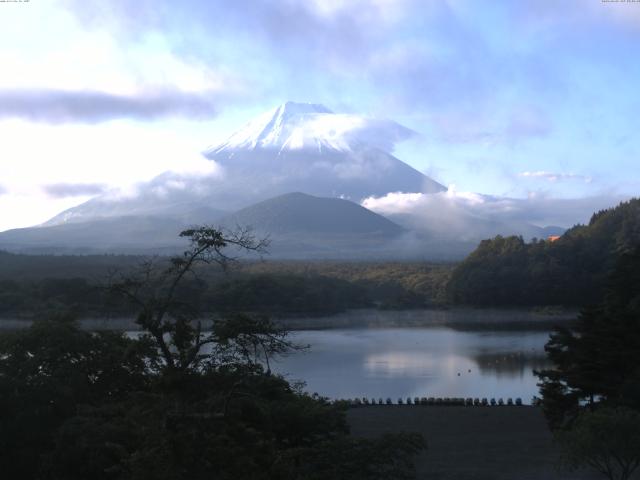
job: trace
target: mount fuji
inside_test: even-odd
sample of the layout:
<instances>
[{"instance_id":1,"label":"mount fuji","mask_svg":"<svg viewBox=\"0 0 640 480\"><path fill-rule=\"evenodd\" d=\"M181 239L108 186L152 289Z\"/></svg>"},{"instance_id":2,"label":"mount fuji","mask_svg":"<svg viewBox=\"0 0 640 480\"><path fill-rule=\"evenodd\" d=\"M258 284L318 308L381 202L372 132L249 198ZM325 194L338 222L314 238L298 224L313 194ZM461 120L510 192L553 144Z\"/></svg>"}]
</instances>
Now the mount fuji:
<instances>
[{"instance_id":1,"label":"mount fuji","mask_svg":"<svg viewBox=\"0 0 640 480\"><path fill-rule=\"evenodd\" d=\"M253 119L222 143L206 149L202 154L217 166L215 174L190 175L166 172L143 184L139 184L133 193L108 192L61 213L39 226L0 233L0 249L43 252L73 251L144 251L150 244L155 251L167 251L180 245L177 235L180 228L199 223L220 224L255 204L293 192L302 192L309 209L309 222L326 227L327 232L313 231L313 246L307 242L305 248L322 251L328 256L342 256L372 242L359 242L372 233L348 231L347 225L371 222L372 215L387 220L362 207L350 208L367 197L384 195L390 192L413 192L434 193L446 191L445 187L390 154L396 143L416 134L395 122L351 114L337 114L318 104L287 102ZM372 249L379 253L383 242L405 234L406 230L395 226L386 230ZM300 201L303 197L290 196L278 201L264 204L259 208L289 209L291 202ZM292 232L302 235L299 225L279 225L280 230L288 232L287 244L294 250ZM340 203L322 203L323 198L341 199ZM333 241L342 233L346 234L339 246ZM305 251L298 248L296 256L303 256ZM277 245L277 233L271 240Z\"/></svg>"},{"instance_id":2,"label":"mount fuji","mask_svg":"<svg viewBox=\"0 0 640 480\"><path fill-rule=\"evenodd\" d=\"M269 198L291 192L302 192L316 196L348 199L357 202L369 196L382 196L389 192L416 192L431 193L446 191L445 187L388 153L395 143L411 137L416 133L394 122L350 114L335 114L322 105L288 102L253 119L221 144L207 148L202 154L220 167L218 174L197 176L166 172L143 184L138 185L135 193L122 195L118 192L109 192L63 212L46 222L45 226L110 217L146 215L185 219L193 223L211 222L220 216Z\"/></svg>"}]
</instances>

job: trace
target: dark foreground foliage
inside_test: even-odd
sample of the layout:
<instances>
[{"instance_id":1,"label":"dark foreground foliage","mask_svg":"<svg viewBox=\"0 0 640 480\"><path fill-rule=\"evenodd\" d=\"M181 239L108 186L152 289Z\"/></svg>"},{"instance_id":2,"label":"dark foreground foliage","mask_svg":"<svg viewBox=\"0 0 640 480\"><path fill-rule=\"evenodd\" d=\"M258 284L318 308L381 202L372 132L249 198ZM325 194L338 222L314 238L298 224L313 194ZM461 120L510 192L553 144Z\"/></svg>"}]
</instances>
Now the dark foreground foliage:
<instances>
[{"instance_id":1,"label":"dark foreground foliage","mask_svg":"<svg viewBox=\"0 0 640 480\"><path fill-rule=\"evenodd\" d=\"M595 213L587 226L577 226L569 230L556 241L537 240L527 243L520 237L499 237L482 241L475 251L453 271L448 287L448 296L453 303L489 306L505 305L520 306L553 305L582 306L602 300L607 278L619 255L630 250L640 243L640 199L633 199L614 208Z\"/></svg>"},{"instance_id":2,"label":"dark foreground foliage","mask_svg":"<svg viewBox=\"0 0 640 480\"><path fill-rule=\"evenodd\" d=\"M302 393L278 376L267 375L258 363L212 359L205 368L169 372L165 367L152 340L146 336L134 339L115 333L91 333L79 330L70 319L54 319L35 323L29 330L3 335L0 342L0 470L6 478L90 479L181 479L218 478L229 479L412 478L412 456L423 448L422 437L409 434L386 437L373 441L349 437L343 407Z\"/></svg>"}]
</instances>

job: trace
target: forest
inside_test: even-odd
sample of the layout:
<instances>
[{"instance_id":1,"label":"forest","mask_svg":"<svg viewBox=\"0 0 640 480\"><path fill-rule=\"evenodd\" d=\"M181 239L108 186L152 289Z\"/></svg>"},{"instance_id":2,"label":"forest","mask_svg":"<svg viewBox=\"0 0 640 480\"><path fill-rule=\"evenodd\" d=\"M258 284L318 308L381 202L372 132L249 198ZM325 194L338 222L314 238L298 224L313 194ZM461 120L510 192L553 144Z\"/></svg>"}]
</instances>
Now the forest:
<instances>
[{"instance_id":1,"label":"forest","mask_svg":"<svg viewBox=\"0 0 640 480\"><path fill-rule=\"evenodd\" d=\"M204 312L225 312L238 311L282 315L318 315L336 313L353 308L420 308L443 305L445 301L445 285L452 268L451 264L400 263L269 261L237 262L224 272L207 265L198 266L198 276L187 279L182 287L182 294ZM124 275L145 261L144 257L108 255L84 256L18 255L0 251L0 317L30 318L42 312L61 311L72 312L81 317L95 317L109 315L127 315L133 313L109 296L105 286L113 276ZM166 258L155 258L159 264L166 262Z\"/></svg>"},{"instance_id":2,"label":"forest","mask_svg":"<svg viewBox=\"0 0 640 480\"><path fill-rule=\"evenodd\" d=\"M570 229L557 240L535 239L527 243L520 237L497 237L484 241L462 262L455 267L447 284L447 298L451 303L480 306L545 306L549 305L584 306L586 302L596 302L602 299L607 276L621 254L627 252L640 242L640 199L632 199L613 208L594 213L587 225L578 225Z\"/></svg>"}]
</instances>

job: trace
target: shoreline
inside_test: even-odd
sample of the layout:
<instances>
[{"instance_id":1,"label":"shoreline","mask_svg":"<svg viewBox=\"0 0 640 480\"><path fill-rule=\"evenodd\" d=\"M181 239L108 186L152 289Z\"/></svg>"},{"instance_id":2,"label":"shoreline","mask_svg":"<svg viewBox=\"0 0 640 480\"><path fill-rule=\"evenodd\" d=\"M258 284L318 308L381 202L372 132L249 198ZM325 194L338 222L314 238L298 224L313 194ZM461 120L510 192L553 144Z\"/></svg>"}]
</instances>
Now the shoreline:
<instances>
[{"instance_id":1,"label":"shoreline","mask_svg":"<svg viewBox=\"0 0 640 480\"><path fill-rule=\"evenodd\" d=\"M578 315L578 310L569 310L551 314L527 309L514 309L457 307L448 309L423 309L401 310L356 309L330 315L318 316L306 315L281 317L273 316L274 321L291 331L308 330L361 328L419 328L440 327L469 330L551 330L554 326L574 322ZM133 317L99 318L89 317L78 320L83 328L93 330L117 330L136 331L140 330ZM33 319L0 318L0 330L11 330L25 328L31 325ZM203 328L210 329L214 321L210 319L202 319Z\"/></svg>"},{"instance_id":2,"label":"shoreline","mask_svg":"<svg viewBox=\"0 0 640 480\"><path fill-rule=\"evenodd\" d=\"M457 307L448 309L379 310L375 309L358 309L331 315L317 317L303 316L288 318L276 318L283 325L292 330L335 329L358 328L398 328L445 327L457 329L495 329L499 330L520 329L547 330L558 324L566 324L576 320L579 311L568 311L552 315L533 311L529 309L502 309L496 308L484 309L464 307Z\"/></svg>"}]
</instances>

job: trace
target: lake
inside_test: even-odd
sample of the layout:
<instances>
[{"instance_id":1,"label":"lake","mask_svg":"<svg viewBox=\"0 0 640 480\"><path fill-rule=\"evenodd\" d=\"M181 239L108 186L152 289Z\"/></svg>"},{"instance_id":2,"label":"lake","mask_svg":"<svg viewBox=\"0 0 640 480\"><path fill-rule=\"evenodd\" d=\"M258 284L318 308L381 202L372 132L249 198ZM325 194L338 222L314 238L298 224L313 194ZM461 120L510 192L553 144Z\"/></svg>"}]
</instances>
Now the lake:
<instances>
[{"instance_id":1,"label":"lake","mask_svg":"<svg viewBox=\"0 0 640 480\"><path fill-rule=\"evenodd\" d=\"M310 350L281 358L272 366L273 370L286 376L290 381L303 380L307 383L305 390L332 398L376 397L392 398L395 403L399 397L453 397L522 398L524 403L530 403L533 396L538 395L537 380L532 371L547 366L544 349L549 333L537 331L465 331L444 327L416 327L412 328L361 328L295 331L290 335L297 343L310 345Z\"/></svg>"},{"instance_id":2,"label":"lake","mask_svg":"<svg viewBox=\"0 0 640 480\"><path fill-rule=\"evenodd\" d=\"M284 374L290 380L304 380L307 384L306 391L333 398L392 398L394 402L400 397L437 397L520 398L527 404L538 391L533 370L547 367L544 347L553 325L565 324L576 316L575 311L553 316L538 314L522 310L491 310L453 309L443 310L379 311L364 310L323 317L286 319L285 325L292 330L291 337L301 344L310 344L310 350L279 359L272 367L274 371ZM106 319L82 319L82 326L88 329L131 329L136 326L132 318ZM3 319L0 328L24 328L31 323L19 320Z\"/></svg>"}]
</instances>

